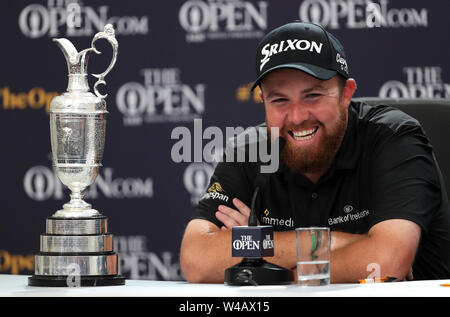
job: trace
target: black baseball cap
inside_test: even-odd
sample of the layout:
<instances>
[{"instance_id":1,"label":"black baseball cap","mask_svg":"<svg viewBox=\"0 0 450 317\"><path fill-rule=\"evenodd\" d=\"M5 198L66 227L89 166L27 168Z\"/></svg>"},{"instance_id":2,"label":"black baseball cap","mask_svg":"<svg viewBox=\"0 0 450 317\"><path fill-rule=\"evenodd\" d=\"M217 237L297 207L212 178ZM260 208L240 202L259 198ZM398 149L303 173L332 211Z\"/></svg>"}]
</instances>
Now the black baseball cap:
<instances>
[{"instance_id":1,"label":"black baseball cap","mask_svg":"<svg viewBox=\"0 0 450 317\"><path fill-rule=\"evenodd\" d=\"M321 80L327 80L338 74L347 79L349 78L348 67L344 50L342 45L332 34L328 32L321 26L316 24L295 21L274 29L265 36L258 45L256 61L256 71L257 77L251 89L252 90L259 85L263 77L271 71L282 68L291 68L299 70Z\"/></svg>"}]
</instances>

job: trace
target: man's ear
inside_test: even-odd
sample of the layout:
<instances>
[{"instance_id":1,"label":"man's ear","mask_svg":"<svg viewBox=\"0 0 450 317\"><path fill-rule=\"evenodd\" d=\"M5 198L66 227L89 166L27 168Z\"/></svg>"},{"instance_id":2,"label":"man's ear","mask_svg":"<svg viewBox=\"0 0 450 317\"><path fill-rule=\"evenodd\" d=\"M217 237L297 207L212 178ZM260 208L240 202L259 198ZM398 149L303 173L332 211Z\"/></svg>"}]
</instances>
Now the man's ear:
<instances>
[{"instance_id":1,"label":"man's ear","mask_svg":"<svg viewBox=\"0 0 450 317\"><path fill-rule=\"evenodd\" d=\"M348 78L344 87L343 86L342 96L344 103L348 108L348 104L349 105L354 93L355 92L357 87L356 82L353 78L349 78L349 80Z\"/></svg>"},{"instance_id":2,"label":"man's ear","mask_svg":"<svg viewBox=\"0 0 450 317\"><path fill-rule=\"evenodd\" d=\"M259 85L260 90L259 88L259 96L262 102L263 101L264 102L262 90L260 86Z\"/></svg>"}]
</instances>

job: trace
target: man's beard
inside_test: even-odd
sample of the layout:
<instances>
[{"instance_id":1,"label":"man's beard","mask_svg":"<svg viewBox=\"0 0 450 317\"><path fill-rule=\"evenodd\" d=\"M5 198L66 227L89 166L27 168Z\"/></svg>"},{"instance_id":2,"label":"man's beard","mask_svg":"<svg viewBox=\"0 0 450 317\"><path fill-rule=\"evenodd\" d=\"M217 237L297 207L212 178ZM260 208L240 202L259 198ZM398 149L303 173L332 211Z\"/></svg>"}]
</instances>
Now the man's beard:
<instances>
[{"instance_id":1,"label":"man's beard","mask_svg":"<svg viewBox=\"0 0 450 317\"><path fill-rule=\"evenodd\" d=\"M346 108L343 108L340 112L338 119L332 127L328 130L324 128L323 124L319 123L319 129L321 129L321 138L320 143L317 143L312 146L303 147L301 146L293 146L291 142L287 141L283 150L281 153L281 157L291 172L302 174L322 172L329 168L340 146L347 127L347 117ZM292 137L288 135L288 131L295 127L289 126L291 127L284 127L280 132L280 136L282 136L286 139ZM268 130L270 134L270 128Z\"/></svg>"}]
</instances>

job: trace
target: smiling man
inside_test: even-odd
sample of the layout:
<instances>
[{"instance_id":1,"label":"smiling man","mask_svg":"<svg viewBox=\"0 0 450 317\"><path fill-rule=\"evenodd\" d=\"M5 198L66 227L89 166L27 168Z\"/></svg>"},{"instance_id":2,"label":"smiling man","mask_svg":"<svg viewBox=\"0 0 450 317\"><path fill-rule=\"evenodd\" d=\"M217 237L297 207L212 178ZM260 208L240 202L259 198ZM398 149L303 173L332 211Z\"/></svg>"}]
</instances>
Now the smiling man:
<instances>
[{"instance_id":1,"label":"smiling man","mask_svg":"<svg viewBox=\"0 0 450 317\"><path fill-rule=\"evenodd\" d=\"M262 98L265 104L267 128L278 127L280 130L280 135L287 141L282 156L284 161L291 171L304 175L315 182L329 167L338 150L345 133L347 125L347 114L348 102L352 95L356 84L350 79L344 93L340 84L341 79L336 76L326 81L321 81L295 69L285 68L275 70L265 76L261 83ZM301 103L301 107L296 106Z\"/></svg>"},{"instance_id":2,"label":"smiling man","mask_svg":"<svg viewBox=\"0 0 450 317\"><path fill-rule=\"evenodd\" d=\"M285 142L278 171L267 175L258 212L259 223L274 225L275 256L269 259L272 263L294 270L296 269L295 227L328 226L331 231L331 249L330 270L332 283L355 282L368 276L375 263L380 269L380 275L403 279L450 279L450 209L441 174L428 140L417 120L394 108L384 105L371 106L351 100L357 84L349 75L345 52L338 39L316 24L293 22L273 30L263 38L258 47L256 66L257 77L252 89L259 85L265 109L267 132L246 138L246 132L236 137L236 151L245 149L249 142L266 142L276 137L269 134L276 127ZM224 270L242 260L231 256L231 227L248 224L250 203L260 171L258 162L221 162L217 166L207 191L220 193L229 198L226 203L212 195L204 195L186 229L181 246L180 261L186 279L191 282L224 282Z\"/></svg>"}]
</instances>

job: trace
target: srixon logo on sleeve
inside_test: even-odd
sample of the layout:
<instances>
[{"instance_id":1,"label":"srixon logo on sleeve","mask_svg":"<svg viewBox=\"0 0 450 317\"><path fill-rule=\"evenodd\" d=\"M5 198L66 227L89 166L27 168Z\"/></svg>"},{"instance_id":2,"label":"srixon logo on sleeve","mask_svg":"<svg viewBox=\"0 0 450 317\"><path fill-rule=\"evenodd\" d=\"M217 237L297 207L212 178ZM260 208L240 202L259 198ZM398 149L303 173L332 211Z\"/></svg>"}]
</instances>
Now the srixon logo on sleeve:
<instances>
[{"instance_id":1,"label":"srixon logo on sleeve","mask_svg":"<svg viewBox=\"0 0 450 317\"><path fill-rule=\"evenodd\" d=\"M270 57L279 53L284 52L291 50L296 50L314 52L318 54L321 54L323 43L319 43L315 41L310 41L302 39L287 39L273 44L269 43L264 46L261 51L262 59L261 58L260 72L264 66L270 59Z\"/></svg>"}]
</instances>

